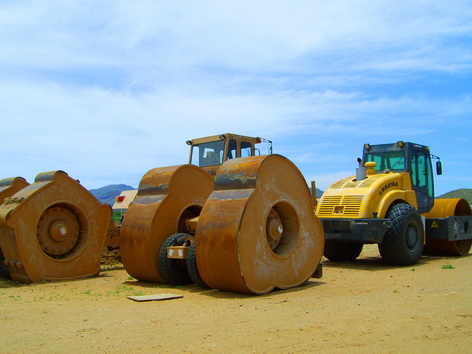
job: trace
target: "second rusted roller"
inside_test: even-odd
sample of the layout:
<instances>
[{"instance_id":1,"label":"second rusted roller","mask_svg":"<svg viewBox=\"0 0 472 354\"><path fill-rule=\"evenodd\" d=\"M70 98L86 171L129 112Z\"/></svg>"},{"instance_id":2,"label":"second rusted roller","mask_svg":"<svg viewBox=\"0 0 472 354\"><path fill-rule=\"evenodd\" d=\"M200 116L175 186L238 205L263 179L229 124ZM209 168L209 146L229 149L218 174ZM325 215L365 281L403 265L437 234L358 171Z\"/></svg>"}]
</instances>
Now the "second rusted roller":
<instances>
[{"instance_id":1,"label":"second rusted roller","mask_svg":"<svg viewBox=\"0 0 472 354\"><path fill-rule=\"evenodd\" d=\"M140 281L166 282L166 278L160 268L159 263L159 252L164 242L172 235L178 233L188 232L186 222L193 217L198 216L203 205L213 189L213 180L207 172L193 164L151 169L145 174L140 183L137 196L129 208L124 218L121 230L120 251L125 270L132 276Z\"/></svg>"},{"instance_id":2,"label":"second rusted roller","mask_svg":"<svg viewBox=\"0 0 472 354\"><path fill-rule=\"evenodd\" d=\"M281 155L266 155L230 160L222 165L216 177L215 189L205 204L200 215L196 237L196 255L199 272L204 282L211 288L256 294L268 293L275 288L289 288L299 285L309 279L316 269L321 259L324 246L324 237L322 227L318 219L314 216L311 196L303 176L294 164Z\"/></svg>"}]
</instances>

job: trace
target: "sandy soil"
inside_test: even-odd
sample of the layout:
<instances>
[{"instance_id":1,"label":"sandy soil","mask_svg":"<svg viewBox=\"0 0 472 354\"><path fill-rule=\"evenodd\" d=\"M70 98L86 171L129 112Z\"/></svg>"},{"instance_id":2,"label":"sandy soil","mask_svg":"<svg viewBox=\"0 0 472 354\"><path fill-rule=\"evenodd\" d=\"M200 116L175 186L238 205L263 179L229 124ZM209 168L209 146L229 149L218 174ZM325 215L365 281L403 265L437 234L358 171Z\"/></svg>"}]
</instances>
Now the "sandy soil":
<instances>
[{"instance_id":1,"label":"sandy soil","mask_svg":"<svg viewBox=\"0 0 472 354\"><path fill-rule=\"evenodd\" d=\"M460 258L425 257L416 266L399 268L387 267L380 261L376 246L367 246L359 260L349 264L324 261L324 276L320 279L312 279L303 286L290 290L276 291L264 296L252 296L213 290L203 290L197 286L174 287L142 283L130 278L120 264L104 266L100 277L64 282L46 282L24 286L7 280L0 281L0 315L2 331L0 342L0 352L12 353L29 352L41 353L68 352L106 353L113 352L279 352L283 353L318 352L384 352L461 353L470 352L472 347L472 255ZM128 299L127 295L159 294L163 293L183 295L180 299L146 302L136 302Z\"/></svg>"}]
</instances>

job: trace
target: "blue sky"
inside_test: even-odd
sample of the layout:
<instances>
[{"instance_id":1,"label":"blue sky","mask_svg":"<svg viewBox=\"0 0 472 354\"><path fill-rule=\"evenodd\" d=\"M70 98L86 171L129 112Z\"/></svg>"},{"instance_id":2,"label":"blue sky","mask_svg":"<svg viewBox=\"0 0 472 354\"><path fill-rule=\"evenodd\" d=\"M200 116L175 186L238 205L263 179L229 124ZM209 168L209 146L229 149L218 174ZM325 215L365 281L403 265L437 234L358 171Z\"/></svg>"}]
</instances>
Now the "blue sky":
<instances>
[{"instance_id":1,"label":"blue sky","mask_svg":"<svg viewBox=\"0 0 472 354\"><path fill-rule=\"evenodd\" d=\"M303 1L224 1L87 1L39 1L3 0L0 5L0 96L1 178L23 176L31 182L39 172L62 169L89 189L122 182L137 187L142 176L151 168L186 163L188 159L187 139L228 132L263 137L274 141L274 152L287 156L297 165L308 181L316 180L319 188L324 189L341 177L353 174L364 143L388 143L400 140L417 142L431 147L432 153L442 158L444 175L436 178L437 195L459 188L472 188L472 144L472 1Z\"/></svg>"}]
</instances>

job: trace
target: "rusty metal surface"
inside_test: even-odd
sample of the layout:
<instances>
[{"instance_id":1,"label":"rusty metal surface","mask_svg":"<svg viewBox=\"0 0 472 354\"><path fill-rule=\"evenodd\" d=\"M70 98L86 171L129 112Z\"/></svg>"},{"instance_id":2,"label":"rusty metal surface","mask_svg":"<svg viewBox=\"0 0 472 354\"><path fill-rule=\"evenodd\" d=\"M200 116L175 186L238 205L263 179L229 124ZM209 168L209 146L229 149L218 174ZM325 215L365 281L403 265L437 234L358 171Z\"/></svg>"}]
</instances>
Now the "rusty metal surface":
<instances>
[{"instance_id":1,"label":"rusty metal surface","mask_svg":"<svg viewBox=\"0 0 472 354\"><path fill-rule=\"evenodd\" d=\"M198 225L199 216L195 217L193 217L186 219L185 220L185 226L181 227L183 228L185 232L190 234L195 235Z\"/></svg>"},{"instance_id":2,"label":"rusty metal surface","mask_svg":"<svg viewBox=\"0 0 472 354\"><path fill-rule=\"evenodd\" d=\"M111 208L98 202L91 193L62 171L40 173L34 183L22 189L4 201L0 208L0 243L7 265L14 280L27 283L48 280L79 278L97 274L100 270L99 263L111 217Z\"/></svg>"},{"instance_id":3,"label":"rusty metal surface","mask_svg":"<svg viewBox=\"0 0 472 354\"><path fill-rule=\"evenodd\" d=\"M117 225L113 222L111 222L108 229L107 236L105 242L105 247L114 248L119 248L120 240L120 235L121 231L120 226Z\"/></svg>"},{"instance_id":4,"label":"rusty metal surface","mask_svg":"<svg viewBox=\"0 0 472 354\"><path fill-rule=\"evenodd\" d=\"M464 199L456 198L458 199L435 199L434 206L432 210L424 216L427 218L446 218L450 216L463 216L472 215L471 209L469 203ZM472 239L467 240L451 241L440 239L430 239L426 238L426 243L424 247L424 253L457 256L464 256L468 254L472 245Z\"/></svg>"},{"instance_id":5,"label":"rusty metal surface","mask_svg":"<svg viewBox=\"0 0 472 354\"><path fill-rule=\"evenodd\" d=\"M0 204L2 204L5 198L11 197L11 196L19 191L29 185L29 184L24 178L20 177L14 177L12 178L7 178L0 180Z\"/></svg>"},{"instance_id":6,"label":"rusty metal surface","mask_svg":"<svg viewBox=\"0 0 472 354\"><path fill-rule=\"evenodd\" d=\"M37 225L37 236L41 249L47 254L52 257L57 257L66 255L76 247L80 237L80 227L79 222L74 214L69 208L62 206L55 206L49 208L43 212Z\"/></svg>"},{"instance_id":7,"label":"rusty metal surface","mask_svg":"<svg viewBox=\"0 0 472 354\"><path fill-rule=\"evenodd\" d=\"M193 165L176 166L152 169L145 174L140 183L137 196L125 215L121 229L120 244L120 252L123 264L128 273L135 278L144 281L161 282L165 281L160 271L158 256L160 248L165 240L173 234L185 231L180 229L186 225L185 220L198 215L206 200L213 190L213 179L202 169Z\"/></svg>"},{"instance_id":8,"label":"rusty metal surface","mask_svg":"<svg viewBox=\"0 0 472 354\"><path fill-rule=\"evenodd\" d=\"M196 237L196 249L198 269L203 280L209 287L226 290L256 294L263 294L269 292L274 288L289 288L303 283L314 273L321 259L324 246L324 237L321 224L314 214L312 200L306 183L302 175L292 162L280 155L268 155L230 160L222 164L215 181L215 190L205 204L199 219Z\"/></svg>"},{"instance_id":9,"label":"rusty metal surface","mask_svg":"<svg viewBox=\"0 0 472 354\"><path fill-rule=\"evenodd\" d=\"M14 177L12 178L5 178L0 181L0 205L3 204L4 200L10 197L16 193L20 190L29 185L29 184L24 178L20 177ZM3 253L1 249L1 243L0 246L0 274L5 277L10 278L10 272L7 266L3 262L4 258Z\"/></svg>"}]
</instances>

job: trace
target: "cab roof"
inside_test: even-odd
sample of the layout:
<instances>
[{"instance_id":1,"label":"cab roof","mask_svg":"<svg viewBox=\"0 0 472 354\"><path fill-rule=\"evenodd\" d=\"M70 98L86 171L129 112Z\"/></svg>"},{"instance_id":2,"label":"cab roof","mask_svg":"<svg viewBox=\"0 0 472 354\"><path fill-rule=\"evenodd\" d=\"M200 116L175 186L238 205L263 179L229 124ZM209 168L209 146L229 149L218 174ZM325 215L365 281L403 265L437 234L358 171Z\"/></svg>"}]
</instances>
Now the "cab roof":
<instances>
[{"instance_id":1,"label":"cab roof","mask_svg":"<svg viewBox=\"0 0 472 354\"><path fill-rule=\"evenodd\" d=\"M237 141L240 140L254 143L255 144L259 143L263 140L259 137L252 137L235 134L229 133L223 133L225 134L216 135L188 140L187 143L189 145L196 145L204 143L222 140L230 140L232 139Z\"/></svg>"}]
</instances>

